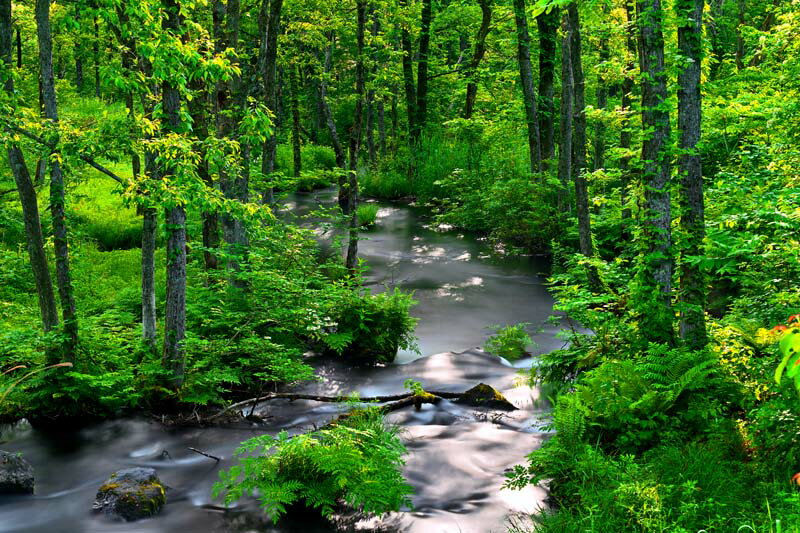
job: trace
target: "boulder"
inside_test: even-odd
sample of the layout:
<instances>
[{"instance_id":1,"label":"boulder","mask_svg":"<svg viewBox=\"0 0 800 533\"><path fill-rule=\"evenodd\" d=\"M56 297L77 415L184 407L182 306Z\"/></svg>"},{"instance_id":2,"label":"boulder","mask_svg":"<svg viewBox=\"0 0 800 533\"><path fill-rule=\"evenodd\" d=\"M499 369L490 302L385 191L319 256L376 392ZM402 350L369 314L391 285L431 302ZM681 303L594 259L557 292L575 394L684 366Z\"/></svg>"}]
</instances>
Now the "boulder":
<instances>
[{"instance_id":1,"label":"boulder","mask_svg":"<svg viewBox=\"0 0 800 533\"><path fill-rule=\"evenodd\" d=\"M492 409L511 411L518 409L510 402L498 391L489 385L481 383L466 391L459 399L455 400L455 403L464 404L479 407L486 407Z\"/></svg>"},{"instance_id":2,"label":"boulder","mask_svg":"<svg viewBox=\"0 0 800 533\"><path fill-rule=\"evenodd\" d=\"M155 470L151 468L135 467L114 472L98 490L93 506L94 512L102 512L114 518L126 521L132 521L152 516L158 513L166 501L166 488L158 477Z\"/></svg>"},{"instance_id":3,"label":"boulder","mask_svg":"<svg viewBox=\"0 0 800 533\"><path fill-rule=\"evenodd\" d=\"M0 451L0 495L5 494L32 494L34 491L34 476L33 469L29 462L23 458L20 454Z\"/></svg>"}]
</instances>

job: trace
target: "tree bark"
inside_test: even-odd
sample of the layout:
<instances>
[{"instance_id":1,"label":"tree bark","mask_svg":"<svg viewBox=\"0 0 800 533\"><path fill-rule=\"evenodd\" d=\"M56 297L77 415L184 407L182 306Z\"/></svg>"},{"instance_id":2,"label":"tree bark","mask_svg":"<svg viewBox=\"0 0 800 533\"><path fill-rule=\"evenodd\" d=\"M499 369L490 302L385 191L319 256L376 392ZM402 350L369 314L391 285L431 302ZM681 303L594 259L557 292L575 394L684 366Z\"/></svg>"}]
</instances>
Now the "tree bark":
<instances>
[{"instance_id":1,"label":"tree bark","mask_svg":"<svg viewBox=\"0 0 800 533\"><path fill-rule=\"evenodd\" d=\"M300 125L300 117L298 79L299 74L294 66L289 74L291 89L290 102L292 117L292 138L293 160L293 173L295 177L299 177L302 171Z\"/></svg>"},{"instance_id":2,"label":"tree bark","mask_svg":"<svg viewBox=\"0 0 800 533\"><path fill-rule=\"evenodd\" d=\"M639 58L642 75L642 121L643 135L642 150L644 201L644 211L642 215L642 231L645 248L643 252L641 279L643 295L640 313L640 327L645 338L652 342L673 342L671 295L672 272L670 186L670 126L666 86L667 76L664 64L664 40L662 30L663 13L661 0L637 0L637 22L639 30Z\"/></svg>"},{"instance_id":3,"label":"tree bark","mask_svg":"<svg viewBox=\"0 0 800 533\"><path fill-rule=\"evenodd\" d=\"M350 137L349 196L349 208L350 222L347 254L345 264L349 271L354 272L357 266L358 258L358 216L357 212L358 192L358 182L357 178L358 156L360 150L363 106L365 93L365 81L364 48L367 0L356 0L357 12L356 91L356 101L352 131Z\"/></svg>"},{"instance_id":4,"label":"tree bark","mask_svg":"<svg viewBox=\"0 0 800 533\"><path fill-rule=\"evenodd\" d=\"M184 348L186 308L185 303L186 279L186 215L183 205L166 208L167 251L167 285L163 360L165 368L169 371L168 385L174 390L183 386L185 370L185 352ZM178 87L168 79L162 83L162 110L165 116L162 126L166 133L181 131L181 99ZM165 15L162 21L163 32L179 36L181 31L180 8L178 0L163 0ZM162 178L166 178L172 171L166 164L161 173Z\"/></svg>"},{"instance_id":5,"label":"tree bark","mask_svg":"<svg viewBox=\"0 0 800 533\"><path fill-rule=\"evenodd\" d=\"M604 34L600 40L600 48L599 52L600 66L600 71L598 74L596 92L596 109L605 111L608 104L608 86L602 71L610 57L608 36ZM592 166L593 170L598 170L605 167L605 144L606 127L604 119L600 118L595 124ZM604 7L604 16L608 15Z\"/></svg>"},{"instance_id":6,"label":"tree bark","mask_svg":"<svg viewBox=\"0 0 800 533\"><path fill-rule=\"evenodd\" d=\"M382 158L386 158L387 148L387 142L385 122L385 108L384 97L379 98L377 106L378 130L380 152Z\"/></svg>"},{"instance_id":7,"label":"tree bark","mask_svg":"<svg viewBox=\"0 0 800 533\"><path fill-rule=\"evenodd\" d=\"M572 175L573 151L573 110L574 106L573 97L574 92L573 87L574 83L573 76L571 54L572 39L570 34L571 29L566 11L562 16L561 63L561 87L559 131L560 141L559 145L558 176L560 186L558 196L559 212L564 213L570 211L570 207L568 191L569 183Z\"/></svg>"},{"instance_id":8,"label":"tree bark","mask_svg":"<svg viewBox=\"0 0 800 533\"><path fill-rule=\"evenodd\" d=\"M542 13L536 18L539 36L539 75L538 94L539 101L538 112L542 165L545 170L549 161L555 157L555 139L554 135L555 123L554 83L557 48L557 36L559 21L559 11L555 8L548 12Z\"/></svg>"},{"instance_id":9,"label":"tree bark","mask_svg":"<svg viewBox=\"0 0 800 533\"><path fill-rule=\"evenodd\" d=\"M633 170L630 163L632 157L626 153L631 150L631 124L630 120L632 101L632 94L636 72L637 47L636 42L636 25L633 0L625 0L625 5L627 25L626 34L626 50L628 59L622 85L621 105L623 116L620 138L620 147L624 152L619 162L621 173L620 195L622 226L622 242L627 241L630 235L630 227L632 220L632 211L628 206L628 189L633 181Z\"/></svg>"},{"instance_id":10,"label":"tree bark","mask_svg":"<svg viewBox=\"0 0 800 533\"><path fill-rule=\"evenodd\" d=\"M464 112L464 118L469 119L473 115L478 88L476 77L478 68L486 52L486 39L489 34L492 14L491 5L491 0L477 0L481 9L481 22L476 36L473 54L467 69L467 77L468 81L466 93L466 98Z\"/></svg>"},{"instance_id":11,"label":"tree bark","mask_svg":"<svg viewBox=\"0 0 800 533\"><path fill-rule=\"evenodd\" d=\"M71 278L65 204L65 186L59 161L54 158L50 163L50 206L53 229L53 235L56 263L56 279L61 302L64 337L64 355L69 360L74 360L78 337L78 324ZM52 38L50 22L50 0L37 0L35 11L39 49L39 58L43 100L45 115L55 128L58 123L58 115L52 61Z\"/></svg>"},{"instance_id":12,"label":"tree bark","mask_svg":"<svg viewBox=\"0 0 800 533\"><path fill-rule=\"evenodd\" d=\"M18 25L16 29L16 37L17 59L17 69L21 69L23 65L22 60L22 46L21 31Z\"/></svg>"},{"instance_id":13,"label":"tree bark","mask_svg":"<svg viewBox=\"0 0 800 533\"><path fill-rule=\"evenodd\" d=\"M277 81L276 77L277 69L277 40L280 32L281 14L283 0L262 0L262 31L259 55L259 68L266 106L277 116ZM262 149L261 171L264 176L268 176L274 172L277 143L277 137L273 132L263 144ZM262 203L269 205L274 205L274 191L272 186L268 186L262 196Z\"/></svg>"},{"instance_id":14,"label":"tree bark","mask_svg":"<svg viewBox=\"0 0 800 533\"><path fill-rule=\"evenodd\" d=\"M421 21L418 56L417 67L417 96L416 115L414 123L415 128L413 137L414 141L418 140L425 126L427 119L428 97L428 68L430 41L430 35L432 19L432 0L422 0Z\"/></svg>"},{"instance_id":15,"label":"tree bark","mask_svg":"<svg viewBox=\"0 0 800 533\"><path fill-rule=\"evenodd\" d=\"M527 127L530 164L531 174L540 172L542 167L541 161L542 157L539 136L539 129L537 113L536 97L534 91L532 66L530 56L530 38L528 28L527 15L525 9L525 0L513 0L517 34L518 63L523 94Z\"/></svg>"},{"instance_id":16,"label":"tree bark","mask_svg":"<svg viewBox=\"0 0 800 533\"><path fill-rule=\"evenodd\" d=\"M98 20L97 15L93 19L93 31L94 29L93 49L95 92L95 97L100 98L101 91L100 84L100 57L99 42L100 38Z\"/></svg>"},{"instance_id":17,"label":"tree bark","mask_svg":"<svg viewBox=\"0 0 800 533\"><path fill-rule=\"evenodd\" d=\"M7 147L8 159L18 192L22 209L28 255L36 289L43 331L48 332L58 327L58 318L56 301L44 246L44 241L41 226L36 192L25 161L23 152L16 143L9 143ZM10 73L12 62L11 0L0 0L0 58ZM9 97L14 94L14 83L13 76L9 75L2 86ZM19 55L20 47L19 28L17 28L17 49Z\"/></svg>"},{"instance_id":18,"label":"tree bark","mask_svg":"<svg viewBox=\"0 0 800 533\"><path fill-rule=\"evenodd\" d=\"M678 32L678 49L686 62L678 77L678 125L680 133L679 156L681 227L685 235L686 244L683 248L680 277L680 335L691 349L702 349L707 342L704 312L706 302L704 274L699 267L690 263L686 258L700 256L704 251L703 245L705 230L702 166L698 145L701 134L702 108L701 104L702 20L704 0L679 0L676 6L679 21Z\"/></svg>"},{"instance_id":19,"label":"tree bark","mask_svg":"<svg viewBox=\"0 0 800 533\"><path fill-rule=\"evenodd\" d=\"M413 68L413 51L411 39L407 26L404 22L401 31L402 67L404 88L406 104L409 136L410 142L413 142L414 136L416 130L415 123L417 113L416 92ZM408 6L408 0L399 0L399 5L406 10Z\"/></svg>"}]
</instances>

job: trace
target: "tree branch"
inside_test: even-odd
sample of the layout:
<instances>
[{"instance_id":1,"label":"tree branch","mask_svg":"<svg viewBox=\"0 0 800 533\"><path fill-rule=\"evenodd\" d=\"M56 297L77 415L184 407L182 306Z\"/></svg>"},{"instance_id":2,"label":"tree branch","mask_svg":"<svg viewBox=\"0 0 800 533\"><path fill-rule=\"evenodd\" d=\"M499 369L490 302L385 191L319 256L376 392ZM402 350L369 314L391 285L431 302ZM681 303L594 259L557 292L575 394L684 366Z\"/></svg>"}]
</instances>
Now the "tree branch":
<instances>
[{"instance_id":1,"label":"tree branch","mask_svg":"<svg viewBox=\"0 0 800 533\"><path fill-rule=\"evenodd\" d=\"M43 138L27 130L15 125L4 122L4 127L10 132L18 133L52 150L56 150L56 145L48 142ZM77 154L80 159L102 173L113 179L124 186L127 181L113 172L97 162L89 156L81 154Z\"/></svg>"}]
</instances>

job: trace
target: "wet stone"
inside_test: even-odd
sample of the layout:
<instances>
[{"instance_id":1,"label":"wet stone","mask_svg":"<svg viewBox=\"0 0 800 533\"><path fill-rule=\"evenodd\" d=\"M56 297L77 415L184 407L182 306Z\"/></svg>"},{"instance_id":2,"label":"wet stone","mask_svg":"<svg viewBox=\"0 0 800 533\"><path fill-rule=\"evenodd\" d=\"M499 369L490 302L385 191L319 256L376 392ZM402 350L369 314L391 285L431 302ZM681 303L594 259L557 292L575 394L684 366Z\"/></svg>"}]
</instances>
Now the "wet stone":
<instances>
[{"instance_id":1,"label":"wet stone","mask_svg":"<svg viewBox=\"0 0 800 533\"><path fill-rule=\"evenodd\" d=\"M34 474L33 469L29 462L20 455L15 453L0 451L0 495L5 494L32 494L34 491Z\"/></svg>"},{"instance_id":2,"label":"wet stone","mask_svg":"<svg viewBox=\"0 0 800 533\"><path fill-rule=\"evenodd\" d=\"M518 409L510 402L498 391L489 385L484 383L480 383L465 392L455 403L500 410L512 411Z\"/></svg>"},{"instance_id":3,"label":"wet stone","mask_svg":"<svg viewBox=\"0 0 800 533\"><path fill-rule=\"evenodd\" d=\"M94 512L101 512L114 518L126 521L132 521L152 516L158 513L166 502L165 487L158 477L155 470L151 468L135 467L114 472L98 490L93 507Z\"/></svg>"}]
</instances>

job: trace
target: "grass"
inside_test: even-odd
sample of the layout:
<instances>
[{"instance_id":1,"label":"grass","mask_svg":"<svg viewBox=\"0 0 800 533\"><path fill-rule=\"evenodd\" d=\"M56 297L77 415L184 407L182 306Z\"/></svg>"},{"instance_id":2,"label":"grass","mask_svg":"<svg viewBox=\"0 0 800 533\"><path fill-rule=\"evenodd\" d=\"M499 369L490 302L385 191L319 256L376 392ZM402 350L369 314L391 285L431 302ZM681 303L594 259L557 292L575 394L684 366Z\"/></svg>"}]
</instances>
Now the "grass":
<instances>
[{"instance_id":1,"label":"grass","mask_svg":"<svg viewBox=\"0 0 800 533\"><path fill-rule=\"evenodd\" d=\"M141 245L141 219L133 208L125 207L119 192L119 185L107 178L101 177L92 170L91 177L73 189L68 200L68 210L76 223L74 227L96 242L99 249L104 251L135 248ZM125 173L124 165L115 165L114 172Z\"/></svg>"},{"instance_id":2,"label":"grass","mask_svg":"<svg viewBox=\"0 0 800 533\"><path fill-rule=\"evenodd\" d=\"M360 227L366 227L372 226L375 224L379 206L373 203L367 203L361 204L357 207L357 215Z\"/></svg>"}]
</instances>

